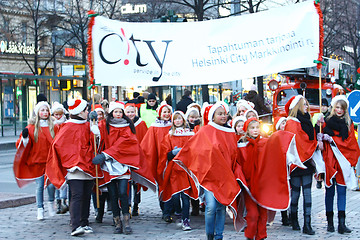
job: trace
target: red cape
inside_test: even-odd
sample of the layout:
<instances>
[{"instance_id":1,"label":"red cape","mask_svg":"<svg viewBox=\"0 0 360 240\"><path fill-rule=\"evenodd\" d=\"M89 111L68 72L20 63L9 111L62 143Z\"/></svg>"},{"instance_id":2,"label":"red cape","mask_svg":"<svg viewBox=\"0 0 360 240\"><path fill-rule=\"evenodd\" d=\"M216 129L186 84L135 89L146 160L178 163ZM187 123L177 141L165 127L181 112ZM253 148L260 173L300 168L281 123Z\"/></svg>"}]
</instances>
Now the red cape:
<instances>
[{"instance_id":1,"label":"red cape","mask_svg":"<svg viewBox=\"0 0 360 240\"><path fill-rule=\"evenodd\" d=\"M177 164L170 160L169 162L167 159L167 154L177 146L178 148L182 148L185 144L193 135L192 131L191 133L185 133L181 135L176 136L174 135L172 136L169 134L164 137L161 148L161 156L158 165L158 175L161 176L161 184L159 184L159 192L160 200L164 201L168 201L171 197L173 192L179 191L179 189L184 189L182 190L188 189L189 185L188 174ZM181 180L186 179L186 182Z\"/></svg>"},{"instance_id":2,"label":"red cape","mask_svg":"<svg viewBox=\"0 0 360 240\"><path fill-rule=\"evenodd\" d=\"M159 161L161 150L161 144L163 140L163 139L168 133L171 126L169 126L159 127L151 126L148 130L143 139L140 145L145 155L145 158L147 162L148 167L149 166L156 181L159 183L160 179L157 173L158 159Z\"/></svg>"},{"instance_id":3,"label":"red cape","mask_svg":"<svg viewBox=\"0 0 360 240\"><path fill-rule=\"evenodd\" d=\"M212 122L208 125L204 126L185 144L180 152L174 159L179 165L186 169L193 182L188 184L189 187L193 185L204 188L212 192L217 200L222 204L226 206L233 205L233 210L237 207L234 201L241 191L241 188L237 180L245 184L245 179L241 170L241 166L236 162L237 156L237 150L236 137L234 131L230 128L223 127ZM192 198L198 198L198 193L196 188L189 192Z\"/></svg>"},{"instance_id":4,"label":"red cape","mask_svg":"<svg viewBox=\"0 0 360 240\"><path fill-rule=\"evenodd\" d=\"M305 131L302 130L300 122L295 118L288 118L284 130L287 131L291 132L295 134L296 145L297 151L302 162L305 162L310 159L313 155L316 149L317 145L316 134L314 134L314 140L309 140L309 136L307 135ZM292 171L297 167L293 165L290 170Z\"/></svg>"},{"instance_id":5,"label":"red cape","mask_svg":"<svg viewBox=\"0 0 360 240\"><path fill-rule=\"evenodd\" d=\"M141 143L148 129L146 124L140 117L137 122L134 123L136 131L136 136L138 140L139 143Z\"/></svg>"},{"instance_id":6,"label":"red cape","mask_svg":"<svg viewBox=\"0 0 360 240\"><path fill-rule=\"evenodd\" d=\"M65 123L55 138L50 149L46 167L46 174L51 182L56 188L60 188L65 182L65 178L68 170L75 167L79 170L95 178L96 174L95 165L92 164L92 160L94 156L94 136L90 131L89 122L81 123L75 123L70 121ZM99 177L103 177L101 171L99 171Z\"/></svg>"},{"instance_id":7,"label":"red cape","mask_svg":"<svg viewBox=\"0 0 360 240\"><path fill-rule=\"evenodd\" d=\"M20 142L22 134L17 142L17 151L15 155L13 167L15 178L19 187L22 187L33 181L38 178L44 175L45 171L48 154L53 139L51 135L48 127L41 127L41 132L40 130L38 136L38 140L39 141L35 142L34 133L35 125L28 125L29 134L28 139L29 139L28 143L25 148L22 142ZM53 128L56 135L58 129L57 125Z\"/></svg>"},{"instance_id":8,"label":"red cape","mask_svg":"<svg viewBox=\"0 0 360 240\"><path fill-rule=\"evenodd\" d=\"M250 195L260 206L272 210L283 210L287 209L290 203L290 187L288 179L289 176L287 164L287 154L290 149L291 148L295 149L295 141L294 134L286 131L277 131L267 139L250 139L246 146L239 147L239 163L242 165L244 174L249 188L248 189Z\"/></svg>"},{"instance_id":9,"label":"red cape","mask_svg":"<svg viewBox=\"0 0 360 240\"><path fill-rule=\"evenodd\" d=\"M148 167L138 141L135 134L132 133L128 125L117 127L110 126L108 134L106 127L106 123L104 122L99 125L100 132L101 136L101 145L104 150L102 151L109 155L118 162L131 168L131 172L140 176L137 177L142 177L144 181L139 182L145 184L153 189L154 189L155 181L152 174L151 169ZM103 185L109 182L114 178L117 178L118 176L113 176L106 173L104 175L104 179L100 180L101 184L99 185ZM125 173L130 175L130 172Z\"/></svg>"},{"instance_id":10,"label":"red cape","mask_svg":"<svg viewBox=\"0 0 360 240\"><path fill-rule=\"evenodd\" d=\"M336 131L333 132L336 134L332 138L336 144L337 148L339 149L341 153L346 159L352 167L356 166L358 159L360 155L360 151L359 146L356 139L354 129L354 125L352 124L349 131L349 136L344 142L341 137L337 136L336 135L340 134ZM325 177L325 182L326 186L331 187L332 183L331 179L335 177L337 183L341 185L346 185L344 179L342 170L339 163L334 154L329 143L324 140L324 146L323 157L324 159L326 172Z\"/></svg>"}]
</instances>

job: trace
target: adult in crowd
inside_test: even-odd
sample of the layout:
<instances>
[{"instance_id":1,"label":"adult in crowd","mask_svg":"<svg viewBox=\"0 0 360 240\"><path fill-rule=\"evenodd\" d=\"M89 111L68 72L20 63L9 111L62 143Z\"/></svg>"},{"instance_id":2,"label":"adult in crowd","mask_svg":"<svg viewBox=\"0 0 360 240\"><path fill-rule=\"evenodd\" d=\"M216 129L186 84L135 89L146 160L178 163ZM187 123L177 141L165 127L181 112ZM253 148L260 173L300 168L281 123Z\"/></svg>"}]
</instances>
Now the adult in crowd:
<instances>
[{"instance_id":1,"label":"adult in crowd","mask_svg":"<svg viewBox=\"0 0 360 240\"><path fill-rule=\"evenodd\" d=\"M254 85L252 85L250 90L246 96L245 95L244 99L251 102L255 104L254 108L258 113L260 115L265 114L270 112L268 108L266 107L264 103L264 99L260 96L256 90L256 86Z\"/></svg>"},{"instance_id":2,"label":"adult in crowd","mask_svg":"<svg viewBox=\"0 0 360 240\"><path fill-rule=\"evenodd\" d=\"M146 104L143 104L140 109L141 115L141 117L145 122L148 128L149 127L150 127L152 123L154 123L156 118L158 115L157 111L156 110L158 107L158 103L156 97L157 96L153 93L150 93L147 98Z\"/></svg>"},{"instance_id":3,"label":"adult in crowd","mask_svg":"<svg viewBox=\"0 0 360 240\"><path fill-rule=\"evenodd\" d=\"M185 89L184 92L184 94L179 102L178 102L176 106L176 110L179 110L183 112L184 113L186 113L187 109L187 106L192 103L194 102L191 98L191 91L187 89Z\"/></svg>"}]
</instances>

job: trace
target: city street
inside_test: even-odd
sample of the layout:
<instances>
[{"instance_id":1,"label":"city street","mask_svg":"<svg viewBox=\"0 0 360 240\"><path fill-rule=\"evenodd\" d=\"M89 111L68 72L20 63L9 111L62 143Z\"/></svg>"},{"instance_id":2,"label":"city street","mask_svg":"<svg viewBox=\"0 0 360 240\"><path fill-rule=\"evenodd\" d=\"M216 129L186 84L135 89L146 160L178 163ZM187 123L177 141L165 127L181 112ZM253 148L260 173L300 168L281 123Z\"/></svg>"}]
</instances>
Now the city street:
<instances>
[{"instance_id":1,"label":"city street","mask_svg":"<svg viewBox=\"0 0 360 240\"><path fill-rule=\"evenodd\" d=\"M150 191L142 193L142 201L140 205L140 216L132 218L131 222L134 233L131 235L113 235L112 215L105 214L103 223L95 223L94 218L94 211L91 207L90 224L94 230L94 234L85 234L77 239L193 239L205 239L204 213L197 217L191 217L191 224L192 230L185 232L175 223L168 224L161 220L161 214L156 194ZM46 239L73 239L70 235L71 229L69 225L69 213L52 217L48 217L48 212L45 205L45 221L40 221L36 220L36 206L34 202L33 204L12 208L0 209L0 221L3 225L0 229L0 239L35 239L39 240ZM359 208L360 198L360 192L354 191L347 191L347 226L352 229L352 233L344 235L336 233L328 233L326 230L326 220L324 206L324 188L318 190L313 185L312 225L317 234L313 236L304 235L299 231L291 231L291 227L285 227L281 225L280 214L278 213L272 226L268 226L268 239L337 239L359 239L360 229L359 225L360 219L360 212ZM29 193L34 194L35 190L35 185L31 184L23 189L19 189L15 182L12 171L12 161L16 150L0 151L0 197L2 193ZM235 232L231 219L227 217L225 226L224 239L245 239L243 232ZM302 227L302 199L299 200L300 205L299 222ZM337 216L334 220L337 227Z\"/></svg>"}]
</instances>

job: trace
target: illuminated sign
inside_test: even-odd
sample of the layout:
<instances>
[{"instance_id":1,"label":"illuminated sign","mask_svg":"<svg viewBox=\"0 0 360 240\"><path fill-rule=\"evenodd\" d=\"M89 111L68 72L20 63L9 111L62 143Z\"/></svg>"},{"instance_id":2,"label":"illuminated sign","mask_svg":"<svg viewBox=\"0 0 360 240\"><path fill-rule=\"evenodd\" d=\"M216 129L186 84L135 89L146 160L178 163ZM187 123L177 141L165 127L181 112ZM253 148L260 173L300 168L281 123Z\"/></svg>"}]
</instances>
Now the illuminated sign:
<instances>
[{"instance_id":1,"label":"illuminated sign","mask_svg":"<svg viewBox=\"0 0 360 240\"><path fill-rule=\"evenodd\" d=\"M9 42L3 40L1 41L0 42L0 52L2 53L19 54L23 54L30 55L35 54L35 48L34 44L28 45L27 45L24 43L17 42L13 41L9 41ZM38 54L40 54L40 50L38 50Z\"/></svg>"},{"instance_id":2,"label":"illuminated sign","mask_svg":"<svg viewBox=\"0 0 360 240\"><path fill-rule=\"evenodd\" d=\"M65 48L65 56L68 57L75 57L75 49L73 48Z\"/></svg>"}]
</instances>

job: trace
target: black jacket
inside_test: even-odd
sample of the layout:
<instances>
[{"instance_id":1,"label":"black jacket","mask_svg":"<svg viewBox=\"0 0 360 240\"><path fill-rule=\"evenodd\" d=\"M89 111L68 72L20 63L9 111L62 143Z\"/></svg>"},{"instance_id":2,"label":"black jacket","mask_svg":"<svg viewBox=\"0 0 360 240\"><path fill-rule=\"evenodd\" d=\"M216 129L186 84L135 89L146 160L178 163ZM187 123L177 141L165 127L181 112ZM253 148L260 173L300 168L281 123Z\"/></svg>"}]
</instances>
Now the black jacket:
<instances>
[{"instance_id":1,"label":"black jacket","mask_svg":"<svg viewBox=\"0 0 360 240\"><path fill-rule=\"evenodd\" d=\"M177 103L176 108L176 110L179 110L183 112L184 113L186 113L187 110L187 106L194 102L190 97L186 96L182 96L181 100Z\"/></svg>"}]
</instances>

